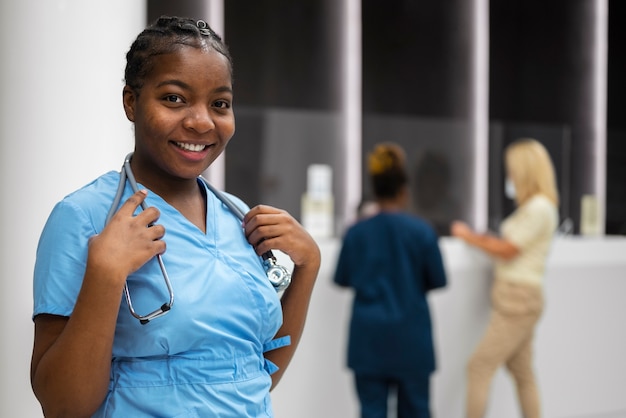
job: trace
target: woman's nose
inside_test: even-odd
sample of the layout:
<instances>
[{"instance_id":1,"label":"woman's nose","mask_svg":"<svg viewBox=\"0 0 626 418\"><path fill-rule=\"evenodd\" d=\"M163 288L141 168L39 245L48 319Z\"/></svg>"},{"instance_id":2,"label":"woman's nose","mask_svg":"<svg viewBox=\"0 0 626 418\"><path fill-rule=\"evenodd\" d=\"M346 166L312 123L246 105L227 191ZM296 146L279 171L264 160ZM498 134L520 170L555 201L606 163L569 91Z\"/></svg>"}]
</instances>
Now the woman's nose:
<instances>
[{"instance_id":1,"label":"woman's nose","mask_svg":"<svg viewBox=\"0 0 626 418\"><path fill-rule=\"evenodd\" d=\"M216 128L210 111L206 106L195 106L191 108L183 121L183 126L187 129L193 130L199 133L204 133Z\"/></svg>"}]
</instances>

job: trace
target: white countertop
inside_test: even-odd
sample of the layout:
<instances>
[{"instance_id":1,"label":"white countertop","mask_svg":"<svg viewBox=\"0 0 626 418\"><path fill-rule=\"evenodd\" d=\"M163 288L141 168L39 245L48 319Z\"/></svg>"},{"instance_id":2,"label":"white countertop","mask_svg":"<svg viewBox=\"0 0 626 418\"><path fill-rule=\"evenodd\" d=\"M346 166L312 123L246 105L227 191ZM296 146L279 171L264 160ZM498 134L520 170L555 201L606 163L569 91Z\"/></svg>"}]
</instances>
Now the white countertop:
<instances>
[{"instance_id":1,"label":"white countertop","mask_svg":"<svg viewBox=\"0 0 626 418\"><path fill-rule=\"evenodd\" d=\"M537 330L535 349L538 378L546 417L598 416L609 411L626 411L626 362L622 361L626 348L626 333L623 321L626 315L626 237L591 238L576 236L556 237L547 265L545 281L546 309ZM301 344L289 369L272 395L277 417L311 417L344 418L357 416L358 407L354 393L351 373L345 367L345 343L351 303L351 291L337 287L331 282L340 241L336 239L318 240L322 253L322 264ZM449 282L447 288L435 291L429 297L432 312L439 370L433 376L432 406L434 417L454 418L463 416L465 381L465 365L487 322L489 311L490 259L481 252L454 238L444 236L440 242ZM520 418L512 382L504 372L498 372L493 382L490 409L486 418Z\"/></svg>"}]
</instances>

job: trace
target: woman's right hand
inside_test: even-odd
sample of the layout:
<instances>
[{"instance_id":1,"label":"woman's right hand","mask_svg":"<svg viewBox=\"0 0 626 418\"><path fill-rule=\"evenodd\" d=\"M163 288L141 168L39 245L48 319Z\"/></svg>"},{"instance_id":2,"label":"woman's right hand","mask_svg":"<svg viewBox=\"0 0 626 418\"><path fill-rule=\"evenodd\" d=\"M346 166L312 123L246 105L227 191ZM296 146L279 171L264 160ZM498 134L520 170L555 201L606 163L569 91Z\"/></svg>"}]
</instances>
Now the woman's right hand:
<instances>
[{"instance_id":1,"label":"woman's right hand","mask_svg":"<svg viewBox=\"0 0 626 418\"><path fill-rule=\"evenodd\" d=\"M125 280L127 276L137 270L149 260L158 254L163 254L166 249L166 243L161 239L165 233L165 228L161 225L154 225L161 213L154 207L149 207L135 216L135 212L145 199L148 191L142 190L133 194L121 207L106 226L101 233L93 236L89 239L88 256L88 265L116 273L110 277L119 277Z\"/></svg>"},{"instance_id":2,"label":"woman's right hand","mask_svg":"<svg viewBox=\"0 0 626 418\"><path fill-rule=\"evenodd\" d=\"M161 240L165 232L164 226L152 225L159 217L159 211L153 206L135 216L135 212L145 199L147 192L141 191L134 194L125 202L100 234L93 236L89 241L88 255L84 279L72 314L68 317L46 314L35 317L35 332L31 366L31 379L33 390L40 402L46 416L91 416L103 402L108 390L113 342L123 286L128 276L156 255L165 252L165 242Z\"/></svg>"},{"instance_id":3,"label":"woman's right hand","mask_svg":"<svg viewBox=\"0 0 626 418\"><path fill-rule=\"evenodd\" d=\"M469 236L472 232L471 228L465 222L459 221L453 221L450 227L450 231L453 237L454 236L463 239Z\"/></svg>"}]
</instances>

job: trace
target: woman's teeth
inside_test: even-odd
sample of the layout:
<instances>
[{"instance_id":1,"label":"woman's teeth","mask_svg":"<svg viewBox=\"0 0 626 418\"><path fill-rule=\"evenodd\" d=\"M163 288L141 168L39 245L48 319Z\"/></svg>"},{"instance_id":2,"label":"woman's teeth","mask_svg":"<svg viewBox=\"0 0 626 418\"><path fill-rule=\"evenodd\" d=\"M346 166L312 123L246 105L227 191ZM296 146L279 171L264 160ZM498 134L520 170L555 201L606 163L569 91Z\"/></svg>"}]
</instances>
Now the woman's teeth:
<instances>
[{"instance_id":1,"label":"woman's teeth","mask_svg":"<svg viewBox=\"0 0 626 418\"><path fill-rule=\"evenodd\" d=\"M206 147L206 145L194 144L176 142L175 144L180 148L189 151L198 152L204 150Z\"/></svg>"}]
</instances>

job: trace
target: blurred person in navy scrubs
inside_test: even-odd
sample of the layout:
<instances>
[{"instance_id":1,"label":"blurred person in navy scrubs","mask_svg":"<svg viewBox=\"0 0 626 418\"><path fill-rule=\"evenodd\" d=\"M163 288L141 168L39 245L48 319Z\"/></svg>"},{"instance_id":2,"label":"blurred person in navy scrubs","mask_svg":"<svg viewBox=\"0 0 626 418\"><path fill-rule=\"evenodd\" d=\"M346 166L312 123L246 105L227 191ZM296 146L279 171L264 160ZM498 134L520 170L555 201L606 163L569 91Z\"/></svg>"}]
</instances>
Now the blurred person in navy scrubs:
<instances>
[{"instance_id":1,"label":"blurred person in navy scrubs","mask_svg":"<svg viewBox=\"0 0 626 418\"><path fill-rule=\"evenodd\" d=\"M339 286L352 288L354 292L347 356L348 366L354 373L356 390L359 399L362 418L386 418L388 409L389 390L397 390L397 418L415 418L430 417L430 378L435 368L435 354L430 311L426 295L428 291L446 286L447 281L436 232L426 221L408 213L409 189L404 150L395 143L380 143L368 156L368 167L378 211L374 214L358 221L348 229L344 237L335 272L334 281Z\"/></svg>"}]
</instances>

